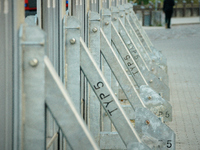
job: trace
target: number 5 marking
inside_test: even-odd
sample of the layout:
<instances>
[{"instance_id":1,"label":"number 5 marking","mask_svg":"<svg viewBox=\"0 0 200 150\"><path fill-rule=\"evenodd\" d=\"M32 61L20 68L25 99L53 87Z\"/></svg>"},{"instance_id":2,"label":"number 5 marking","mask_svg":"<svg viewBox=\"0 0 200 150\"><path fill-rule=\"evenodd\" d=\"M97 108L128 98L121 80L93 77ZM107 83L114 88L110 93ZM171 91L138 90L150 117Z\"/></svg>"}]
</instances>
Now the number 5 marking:
<instances>
[{"instance_id":1,"label":"number 5 marking","mask_svg":"<svg viewBox=\"0 0 200 150\"><path fill-rule=\"evenodd\" d=\"M167 148L171 148L172 146L171 140L167 140Z\"/></svg>"},{"instance_id":2,"label":"number 5 marking","mask_svg":"<svg viewBox=\"0 0 200 150\"><path fill-rule=\"evenodd\" d=\"M96 88L94 84L95 91L96 90L104 86L103 82L99 82L98 81L97 86Z\"/></svg>"}]
</instances>

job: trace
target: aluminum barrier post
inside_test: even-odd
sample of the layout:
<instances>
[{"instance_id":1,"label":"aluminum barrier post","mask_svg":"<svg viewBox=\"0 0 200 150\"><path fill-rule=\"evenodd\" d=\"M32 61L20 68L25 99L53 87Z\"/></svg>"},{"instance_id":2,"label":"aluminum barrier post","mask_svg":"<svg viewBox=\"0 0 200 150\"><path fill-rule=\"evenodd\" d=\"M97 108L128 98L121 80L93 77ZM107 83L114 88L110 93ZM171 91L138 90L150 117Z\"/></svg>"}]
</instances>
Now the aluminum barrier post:
<instances>
[{"instance_id":1,"label":"aluminum barrier post","mask_svg":"<svg viewBox=\"0 0 200 150\"><path fill-rule=\"evenodd\" d=\"M141 29L141 25L140 25L137 17L135 13L132 9L132 4L129 4L130 8L130 10L133 12L131 12L133 16L132 16L135 22L135 23L138 27L138 28L143 36L145 40L149 46L152 45L152 44L146 33L142 27ZM151 51L151 49L148 50Z\"/></svg>"},{"instance_id":2,"label":"aluminum barrier post","mask_svg":"<svg viewBox=\"0 0 200 150\"><path fill-rule=\"evenodd\" d=\"M138 50L140 55L141 55L140 57L144 59L142 60L148 71L150 71L154 74L162 81L163 81L167 86L169 82L168 80L168 76L164 70L162 69L157 65L152 63L150 58L142 44L139 39L136 33L132 27L132 26L129 20L130 15L128 14L130 13L129 10L129 4L128 4L124 5L124 6L126 10L126 13L125 26L129 34L131 39L134 41L135 45Z\"/></svg>"},{"instance_id":3,"label":"aluminum barrier post","mask_svg":"<svg viewBox=\"0 0 200 150\"><path fill-rule=\"evenodd\" d=\"M91 64L91 63L89 63L89 61L88 61L89 59L88 58L86 59L86 57L83 57L83 55L82 54L84 54L84 53L81 53L81 60L83 60L83 61L81 61L81 66L84 73L85 74L87 73L86 77L88 78L88 81L90 84L93 83L93 81L96 77L94 76L94 73L93 74L90 73L91 72L91 69L93 65L90 65L90 67L89 67L89 64ZM115 111L109 111L107 112L109 116L109 112L112 114L113 112L117 112L117 110L113 108L113 109L111 108L111 106L115 107L112 105L113 103L109 101L107 102L106 105L108 107L111 109ZM88 55L90 55L90 52L87 50L86 46L83 41L81 40L82 41L82 46L84 48L84 50L86 50L87 54L86 56ZM118 127L119 127L119 124L118 123L114 125L116 126L116 129L120 132L120 134L125 134L121 130L118 130L119 128ZM102 96L104 95L104 96L107 96L105 95L104 94L102 95L101 91L99 91L100 92L100 97L99 98L102 98ZM95 65L96 67L95 68L98 68L98 66ZM108 103L109 102L109 104L110 106L107 105ZM94 69L93 72L96 70ZM92 56L90 56L90 59ZM94 62L94 60L92 62ZM85 68L83 69L83 67ZM107 97L105 97L106 99ZM92 78L91 75L92 75ZM85 66L84 66L85 65ZM98 70L98 69L97 69ZM88 70L88 71L87 70ZM90 71L89 70L90 70ZM94 76L94 77L93 76ZM90 77L90 78L89 77ZM93 87L93 86L92 86ZM104 93L104 92L103 92ZM112 104L111 103L112 103ZM113 121L113 120L112 120ZM115 122L114 122L115 123ZM116 125L117 125L117 126ZM123 138L124 139L124 138ZM126 139L126 138L125 138ZM126 140L125 141L126 141Z\"/></svg>"},{"instance_id":4,"label":"aluminum barrier post","mask_svg":"<svg viewBox=\"0 0 200 150\"><path fill-rule=\"evenodd\" d=\"M64 49L64 37L63 26L64 28L63 22L64 16L66 12L66 1L64 0L58 0L60 1L52 0L41 0L37 2L39 3L40 1L40 7L39 5L38 12L40 9L41 18L38 18L41 23L41 28L46 32L47 38L48 43L47 44L46 55L48 56L61 79L64 84L65 76L64 72L65 74ZM57 127L54 122L54 120L51 115L49 111L47 111L47 136L49 137L53 137L57 131ZM54 143L53 147L57 146Z\"/></svg>"},{"instance_id":5,"label":"aluminum barrier post","mask_svg":"<svg viewBox=\"0 0 200 150\"><path fill-rule=\"evenodd\" d=\"M135 14L132 9L132 4L130 7L130 13L131 11L130 17L130 21L133 28L138 36L140 40L147 52L149 56L152 60L154 62L159 65L162 69L166 71L167 74L167 68L166 63L167 65L166 61L167 61L165 57L159 52L153 52L153 51L147 43L146 40L144 32L144 30L141 25L140 25L136 15Z\"/></svg>"},{"instance_id":6,"label":"aluminum barrier post","mask_svg":"<svg viewBox=\"0 0 200 150\"><path fill-rule=\"evenodd\" d=\"M100 68L100 17L98 13L89 11L88 14L88 45L89 49L99 68ZM100 133L102 129L102 123L101 110L100 103L99 103L97 98L91 87L90 86L90 90L88 108L88 127L94 136L95 139L98 144L99 146L100 144ZM104 114L103 118L105 116Z\"/></svg>"},{"instance_id":7,"label":"aluminum barrier post","mask_svg":"<svg viewBox=\"0 0 200 150\"><path fill-rule=\"evenodd\" d=\"M166 149L168 140L172 141L172 142L174 146L175 141L175 135L173 131L167 126L160 121L154 114L147 109L146 108L145 104L149 103L148 101L144 101L140 98L139 94L132 83L128 75L122 66L114 51L112 47L109 43L103 31L101 29L101 51L103 55L108 63L112 71L116 77L118 81L129 101L135 111L136 112L134 113L139 113L138 116L141 116L139 115L144 109L144 111L149 114L146 116L149 116L147 120L146 121L149 122L156 123L156 122L160 125L158 126L152 124L152 126L146 130L142 130L143 126L145 126L144 122L145 122L145 120L137 118L137 115L137 114L134 115L136 115L136 119L135 120L141 120L137 122L134 123L137 124L137 131L139 131L139 135L142 135L143 139L145 136L149 137L147 141L149 142L151 141L153 142L151 146L159 147L162 149ZM159 138L158 139L158 134L160 135ZM160 99L155 99L156 101ZM155 138L158 140L153 140ZM169 148L174 149L174 147ZM160 136L161 131L162 133ZM165 134L167 133L168 135Z\"/></svg>"},{"instance_id":8,"label":"aluminum barrier post","mask_svg":"<svg viewBox=\"0 0 200 150\"><path fill-rule=\"evenodd\" d=\"M99 67L95 62L91 54L82 39L81 37L80 40L76 38L76 42L72 42L69 46L73 46L71 44L81 46L81 61L80 66L81 64L81 69L86 77L92 88L99 100L102 106L106 112L108 116L112 121L115 126L123 140L123 141L126 146L134 144L133 148L136 147L140 147L140 149L148 149L147 147L143 145L141 141L133 127L123 111L118 101L113 92L112 92L99 68ZM68 23L70 22L72 26L79 26L78 21L78 20L73 17L68 17L73 19L67 19ZM97 18L97 22L95 24L91 22L90 22L92 28L92 25L98 25L97 30L99 27L99 21ZM72 39L75 38L73 34L69 34L67 38ZM95 30L93 30L97 32L94 34L98 34L100 33ZM71 27L67 29L67 33L69 32L68 31ZM122 120L123 124L118 120ZM92 19L94 21L91 16L90 20L91 21ZM96 112L94 113L98 113L100 112Z\"/></svg>"},{"instance_id":9,"label":"aluminum barrier post","mask_svg":"<svg viewBox=\"0 0 200 150\"><path fill-rule=\"evenodd\" d=\"M19 131L21 126L20 121L21 116L20 111L20 105L21 105L20 101L19 80L20 76L19 71L19 62L18 39L18 34L20 25L24 22L24 0L0 0L0 39L1 46L0 51L0 67L1 71L0 76L0 83L1 87L0 92L0 114L1 112L0 119L1 119L0 128L1 135L0 140L0 149L20 149L20 137L21 135Z\"/></svg>"},{"instance_id":10,"label":"aluminum barrier post","mask_svg":"<svg viewBox=\"0 0 200 150\"><path fill-rule=\"evenodd\" d=\"M39 7L38 8L38 17L39 25L41 25L41 27L47 34L47 39L49 42L47 46L47 54L54 65L55 68L62 80L63 82L64 80L64 75L63 77L64 71L63 73L64 68L63 59L64 61L63 54L63 34L59 34L62 33L63 33L63 19L66 12L66 6L65 8L66 1L64 0L58 0L60 1L52 0L39 0L37 3ZM50 42L50 41L54 41L55 42Z\"/></svg>"},{"instance_id":11,"label":"aluminum barrier post","mask_svg":"<svg viewBox=\"0 0 200 150\"><path fill-rule=\"evenodd\" d=\"M147 51L148 49L151 53L153 49L155 53L155 54L159 52L156 50L155 49L153 46L153 45L149 38L147 34L140 24L136 15L134 11L133 12L133 8L132 4L126 4L129 5L131 14L131 18L136 22L134 23L137 27L135 28L138 28L140 31L138 33L139 36L141 34L146 43L143 44L146 46L147 46ZM164 59L166 59L165 57Z\"/></svg>"},{"instance_id":12,"label":"aluminum barrier post","mask_svg":"<svg viewBox=\"0 0 200 150\"><path fill-rule=\"evenodd\" d=\"M165 97L168 101L169 99L169 91L166 86L162 82L158 80L158 78L153 75L147 74L145 74L145 75L150 82L150 87L151 85L154 89L155 90L160 93L163 93L164 99ZM128 65L129 64L126 64L129 69L131 69L133 77L134 77L135 81L138 85L138 86L143 85L148 85L148 84L146 80L137 66L137 65L135 62ZM118 50L121 50L118 52L122 52L122 51L119 47L120 44L121 46L123 41L119 41L123 39L121 39L117 36L116 35L117 30L116 32L113 28L113 33L112 37L113 39L111 40L114 40L115 46ZM128 48L135 53L137 53L137 50L135 49L133 40L131 45L130 37L129 35L129 39L125 42L129 42L129 46ZM120 24L121 29L120 30L120 34L122 35L124 31L124 34L128 34L120 19L119 25ZM138 53L137 55L134 55L134 58L137 60L139 57ZM123 18L124 15L122 14L121 13L120 18ZM161 86L162 84L162 89L158 88L158 86ZM123 55L125 56L121 58L125 58L126 55ZM127 61L130 58L126 58ZM130 57L130 54L129 56L126 57ZM126 47L125 49L127 49ZM133 59L132 61L134 61ZM133 65L134 64L136 65Z\"/></svg>"},{"instance_id":13,"label":"aluminum barrier post","mask_svg":"<svg viewBox=\"0 0 200 150\"><path fill-rule=\"evenodd\" d=\"M19 32L19 52L21 53L20 62L20 79L19 84L20 82L21 106L20 105L21 119L21 141L20 145L21 149L31 149L29 150L38 149L46 149L45 128L45 115L44 117L45 111L45 78L44 61L45 45L46 41L45 37L45 33L39 29L39 27L34 26L22 25Z\"/></svg>"},{"instance_id":14,"label":"aluminum barrier post","mask_svg":"<svg viewBox=\"0 0 200 150\"><path fill-rule=\"evenodd\" d=\"M164 99L169 100L169 88L153 74L147 70L145 70L145 67L147 67L147 65L142 65L140 64L144 62L137 48L131 38L125 27L122 22L123 20L122 21L120 16L119 21L120 29L119 34L120 34L122 39L134 58L135 62L133 66L129 65L126 67L133 68L133 67L135 68L131 70L134 76L133 76L137 82L139 86L142 85L149 85L150 86L161 95ZM113 34L113 39L114 43L116 43L115 45L120 52L122 52L121 48L120 50L119 47L120 43L121 45L120 39L117 39L117 36ZM141 78L139 78L141 75L144 81L146 80L150 82L149 83L145 82L145 84L142 84L144 83L140 82ZM120 6L123 13L123 6ZM130 58L126 58L127 61ZM128 56L126 57L130 57L132 56ZM138 66L138 68L136 67L135 66ZM115 31L112 32L115 33ZM140 71L141 68L141 73ZM123 58L125 58L124 56ZM131 64L133 64L132 62ZM136 62L137 64L135 64ZM134 71L135 70L137 71ZM133 73L134 72L136 73Z\"/></svg>"},{"instance_id":15,"label":"aluminum barrier post","mask_svg":"<svg viewBox=\"0 0 200 150\"><path fill-rule=\"evenodd\" d=\"M132 148L146 149L150 149L148 147L143 144L139 137L137 133L128 119L123 109L118 101L118 100L112 91L102 73L96 63L85 44L81 38L80 37L81 47L81 69L82 69L90 84L93 90L98 98L100 102L119 134L122 140L126 147L132 146ZM124 123L122 125L121 121L122 122Z\"/></svg>"},{"instance_id":16,"label":"aluminum barrier post","mask_svg":"<svg viewBox=\"0 0 200 150\"><path fill-rule=\"evenodd\" d=\"M117 30L114 26L115 23L115 25L119 24L117 23L118 21L114 18L118 18L117 8L116 7L112 7L112 13L114 20L113 18L112 29L112 41L117 48L118 52L119 50L120 57L122 57L124 62L129 70L131 75L134 77L133 75L138 74L137 68L137 64L135 62L128 49L120 37ZM164 107L165 107L167 115L167 117L166 118L165 114L161 115L160 114L164 113L161 111L163 106L163 105L156 105L155 104L151 103L151 104L155 105L150 109L155 109L156 106L157 108L157 113L155 113L159 116L163 116L164 117L164 121L171 121L172 118L171 113L172 115L171 105L163 99L155 92L149 87L147 86L141 86L140 89L140 94L143 100L147 102L149 98L149 101L153 99L156 101L158 101L157 100L161 102L160 104L164 102ZM158 83L159 80L156 77L152 76L152 79ZM140 78L136 78L138 79L134 81L138 83L138 81L136 81ZM141 75L140 73L141 77L143 77L142 73ZM135 72L134 70L136 69L136 73L133 72ZM148 88L150 90L147 90ZM145 88L146 90L144 90ZM148 91L150 92L147 92ZM147 106L148 108L148 105Z\"/></svg>"},{"instance_id":17,"label":"aluminum barrier post","mask_svg":"<svg viewBox=\"0 0 200 150\"><path fill-rule=\"evenodd\" d=\"M75 17L69 17L65 16L64 24L65 44L65 84L68 91L75 105L77 110L80 112L80 103L81 105L80 98L80 52L79 40L76 40L81 36L80 33L80 28L79 21L76 20Z\"/></svg>"},{"instance_id":18,"label":"aluminum barrier post","mask_svg":"<svg viewBox=\"0 0 200 150\"><path fill-rule=\"evenodd\" d=\"M142 47L138 49L145 52L146 52L146 51L143 46L139 40L138 36L137 35L132 27L132 26L129 20L130 16L132 11L128 11L130 10L130 4L125 4L124 6L126 13L125 25L127 29L127 30L131 31L129 33L134 40L137 44L136 45L140 47ZM151 68L151 70L154 74L158 75L159 78L162 78L162 82L163 80L167 85L168 83L168 79L167 74L163 71L162 70L162 69L157 66L157 68Z\"/></svg>"},{"instance_id":19,"label":"aluminum barrier post","mask_svg":"<svg viewBox=\"0 0 200 150\"><path fill-rule=\"evenodd\" d=\"M105 31L106 37L107 37L109 42L111 43L111 29L110 31L111 26L110 21L111 23L111 14L109 10L110 9L102 8L100 13L101 19L101 28ZM102 55L101 56L101 65L102 71L109 85L110 87L111 85L111 71L107 63ZM106 114L105 113L103 110L102 115L102 119L103 131L111 132L112 130L112 126L110 121L108 117L104 115ZM99 37L100 39L100 35L99 33Z\"/></svg>"},{"instance_id":20,"label":"aluminum barrier post","mask_svg":"<svg viewBox=\"0 0 200 150\"><path fill-rule=\"evenodd\" d=\"M99 148L95 143L79 113L76 109L65 88L62 82L52 64L47 56L45 56L46 43L45 34L39 27L33 26L23 25L20 30L20 52L22 53L21 58L20 66L21 78L22 83L21 88L22 100L23 104L21 108L23 121L22 126L22 137L21 135L22 140L21 145L22 149L46 149L46 147L50 148L51 145L47 145L46 142L47 135L46 134L46 125L47 125L45 116L47 107L59 127L59 130L61 130L64 137L69 142L72 149L82 149L98 150ZM62 144L58 141L57 145L59 145L56 149ZM55 139L53 135L52 140ZM34 32L36 34L30 34Z\"/></svg>"},{"instance_id":21,"label":"aluminum barrier post","mask_svg":"<svg viewBox=\"0 0 200 150\"><path fill-rule=\"evenodd\" d=\"M46 103L46 107L48 107L53 117L56 121L58 125L69 145L70 146L66 148L75 149L82 149L95 150L99 150L99 149L93 138L88 130L86 125L76 108L71 99L64 86L47 56L46 58L45 56L44 60L46 67L46 98L45 96Z\"/></svg>"}]
</instances>

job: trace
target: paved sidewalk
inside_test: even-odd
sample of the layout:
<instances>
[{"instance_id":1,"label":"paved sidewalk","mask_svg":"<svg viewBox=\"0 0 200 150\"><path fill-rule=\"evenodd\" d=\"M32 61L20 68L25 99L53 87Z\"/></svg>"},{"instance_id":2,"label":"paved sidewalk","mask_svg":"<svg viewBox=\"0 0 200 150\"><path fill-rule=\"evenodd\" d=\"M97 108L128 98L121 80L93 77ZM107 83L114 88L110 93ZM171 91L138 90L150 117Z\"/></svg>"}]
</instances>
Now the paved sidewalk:
<instances>
[{"instance_id":1,"label":"paved sidewalk","mask_svg":"<svg viewBox=\"0 0 200 150\"><path fill-rule=\"evenodd\" d=\"M199 25L194 25L175 26L170 29L160 29L158 33L156 29L146 30L151 40L154 44L156 48L162 50L163 54L167 57L168 61L168 66L169 84L171 92L171 102L173 109L173 121L168 124L176 133L176 150L200 150L200 23Z\"/></svg>"},{"instance_id":2,"label":"paved sidewalk","mask_svg":"<svg viewBox=\"0 0 200 150\"><path fill-rule=\"evenodd\" d=\"M175 26L183 25L187 25L200 24L200 17L181 17L179 18L172 18L171 23L172 28ZM166 27L162 26L144 26L145 31L146 30L159 29L163 29Z\"/></svg>"},{"instance_id":3,"label":"paved sidewalk","mask_svg":"<svg viewBox=\"0 0 200 150\"><path fill-rule=\"evenodd\" d=\"M200 17L184 17L180 18L172 18L171 21L172 26L176 25L180 25L193 24L197 24L198 23L199 25L200 21Z\"/></svg>"}]
</instances>

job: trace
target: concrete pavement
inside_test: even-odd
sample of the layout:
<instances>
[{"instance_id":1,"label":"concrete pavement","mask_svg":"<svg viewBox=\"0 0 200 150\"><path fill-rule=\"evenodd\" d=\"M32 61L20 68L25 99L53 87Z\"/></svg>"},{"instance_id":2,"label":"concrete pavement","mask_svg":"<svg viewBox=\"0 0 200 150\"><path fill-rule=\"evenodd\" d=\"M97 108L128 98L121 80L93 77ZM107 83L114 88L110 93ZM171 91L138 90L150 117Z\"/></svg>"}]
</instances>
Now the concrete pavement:
<instances>
[{"instance_id":1,"label":"concrete pavement","mask_svg":"<svg viewBox=\"0 0 200 150\"><path fill-rule=\"evenodd\" d=\"M185 25L196 24L200 24L200 18L199 16L197 17L181 17L179 18L175 17L171 19L171 24L172 28L174 26ZM144 29L148 30L151 29L149 30L156 29L163 29L166 27L162 26L144 26ZM163 16L164 18L164 15Z\"/></svg>"},{"instance_id":2,"label":"concrete pavement","mask_svg":"<svg viewBox=\"0 0 200 150\"><path fill-rule=\"evenodd\" d=\"M178 25L182 25L195 24L199 24L200 22L200 17L183 17L179 18L172 18L171 21L172 26Z\"/></svg>"},{"instance_id":3,"label":"concrete pavement","mask_svg":"<svg viewBox=\"0 0 200 150\"><path fill-rule=\"evenodd\" d=\"M159 28L159 33L157 29L151 29L146 30L151 40L157 49L162 50L163 54L167 57L168 61L169 84L171 92L171 102L173 109L173 121L168 124L174 131L176 134L176 150L200 150L200 24L194 24L196 25L191 25L175 26L170 29Z\"/></svg>"}]
</instances>

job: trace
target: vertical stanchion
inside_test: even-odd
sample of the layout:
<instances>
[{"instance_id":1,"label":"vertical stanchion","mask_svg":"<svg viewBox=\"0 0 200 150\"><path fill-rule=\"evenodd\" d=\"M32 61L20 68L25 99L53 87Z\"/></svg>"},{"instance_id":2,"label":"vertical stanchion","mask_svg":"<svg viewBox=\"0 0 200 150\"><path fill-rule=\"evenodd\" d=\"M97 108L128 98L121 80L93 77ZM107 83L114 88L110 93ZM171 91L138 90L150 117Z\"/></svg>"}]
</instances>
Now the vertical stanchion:
<instances>
[{"instance_id":1,"label":"vertical stanchion","mask_svg":"<svg viewBox=\"0 0 200 150\"><path fill-rule=\"evenodd\" d=\"M0 114L1 112L0 118L1 122L0 128L0 132L2 135L0 138L0 149L16 149L20 148L20 117L21 119L20 112L20 106L21 104L20 99L19 82L20 84L19 75L19 62L18 39L18 33L20 25L24 22L24 0L0 0L0 34L0 41L1 45L0 52L0 69L1 67L0 80L1 87L0 94Z\"/></svg>"},{"instance_id":2,"label":"vertical stanchion","mask_svg":"<svg viewBox=\"0 0 200 150\"><path fill-rule=\"evenodd\" d=\"M65 60L66 68L65 77L66 75L65 82L66 86L69 93L75 105L77 110L80 112L80 70L80 51L79 40L76 40L80 38L80 25L78 24L76 19L73 18L75 17L66 17L65 20L66 20L65 25L65 42L66 46L65 53Z\"/></svg>"},{"instance_id":3,"label":"vertical stanchion","mask_svg":"<svg viewBox=\"0 0 200 150\"><path fill-rule=\"evenodd\" d=\"M89 49L99 68L100 68L100 16L97 12L93 12L89 11L88 14L88 45ZM88 120L89 121L88 124L89 130L92 132L97 143L100 144L100 135L101 123L100 112L101 112L100 108L100 104L97 97L96 96L91 87L88 89L90 90L89 94L88 113L89 113Z\"/></svg>"},{"instance_id":4,"label":"vertical stanchion","mask_svg":"<svg viewBox=\"0 0 200 150\"><path fill-rule=\"evenodd\" d=\"M63 43L62 45L63 40L62 32L63 28L63 24L62 23L66 10L65 3L67 2L64 0L59 0L61 1L53 0L42 0L40 5L42 6L42 10L41 15L42 13L41 20L42 28L47 34L47 40L49 41L47 45L47 57L48 55L50 59L59 75L63 74L62 73L62 69L63 67L61 63L60 65L60 61L63 49ZM50 42L53 41L55 42ZM61 74L60 72L61 70Z\"/></svg>"},{"instance_id":5,"label":"vertical stanchion","mask_svg":"<svg viewBox=\"0 0 200 150\"><path fill-rule=\"evenodd\" d=\"M41 3L42 5L41 0L37 0L37 19L38 25L41 29L42 26L42 22L41 24L42 17L41 19L42 15L41 13L42 11L41 12L42 8L41 10L42 6Z\"/></svg>"},{"instance_id":6,"label":"vertical stanchion","mask_svg":"<svg viewBox=\"0 0 200 150\"><path fill-rule=\"evenodd\" d=\"M111 12L107 9L103 8L101 11L100 16L101 14L101 27L106 35L107 39L108 39L109 43L111 43ZM111 85L111 71L106 61L102 55L101 56L101 62L102 66L101 64L102 71L106 79L109 84L110 87ZM112 126L110 121L108 117L106 116L104 111L102 109L102 121L103 129L101 130L106 131L110 131L112 130Z\"/></svg>"},{"instance_id":7,"label":"vertical stanchion","mask_svg":"<svg viewBox=\"0 0 200 150\"><path fill-rule=\"evenodd\" d=\"M44 60L45 50L45 34L40 28L36 26L32 27L26 25L22 25L19 32L20 33L19 38L19 51L21 54L20 67L23 69L20 69L21 83L20 89L22 97L21 98L22 105L20 110L22 114L22 124L21 135L22 133L21 140L22 140L21 145L21 149L28 149L32 150L37 149L45 149L46 145L45 132L45 115L44 117L45 111L45 72Z\"/></svg>"},{"instance_id":8,"label":"vertical stanchion","mask_svg":"<svg viewBox=\"0 0 200 150\"><path fill-rule=\"evenodd\" d=\"M0 91L0 121L1 119L0 127L0 131L1 135L0 140L0 149L12 149L12 142L13 128L12 124L14 123L12 117L13 119L13 112L14 114L13 107L13 91L12 93L13 85L12 75L13 61L13 57L12 52L14 51L12 46L14 42L12 39L13 34L12 30L12 21L13 23L12 17L13 15L11 9L13 5L8 5L8 1L0 0L0 34L0 46L1 44L0 51L0 86L1 84ZM6 4L7 1L7 6Z\"/></svg>"}]
</instances>

